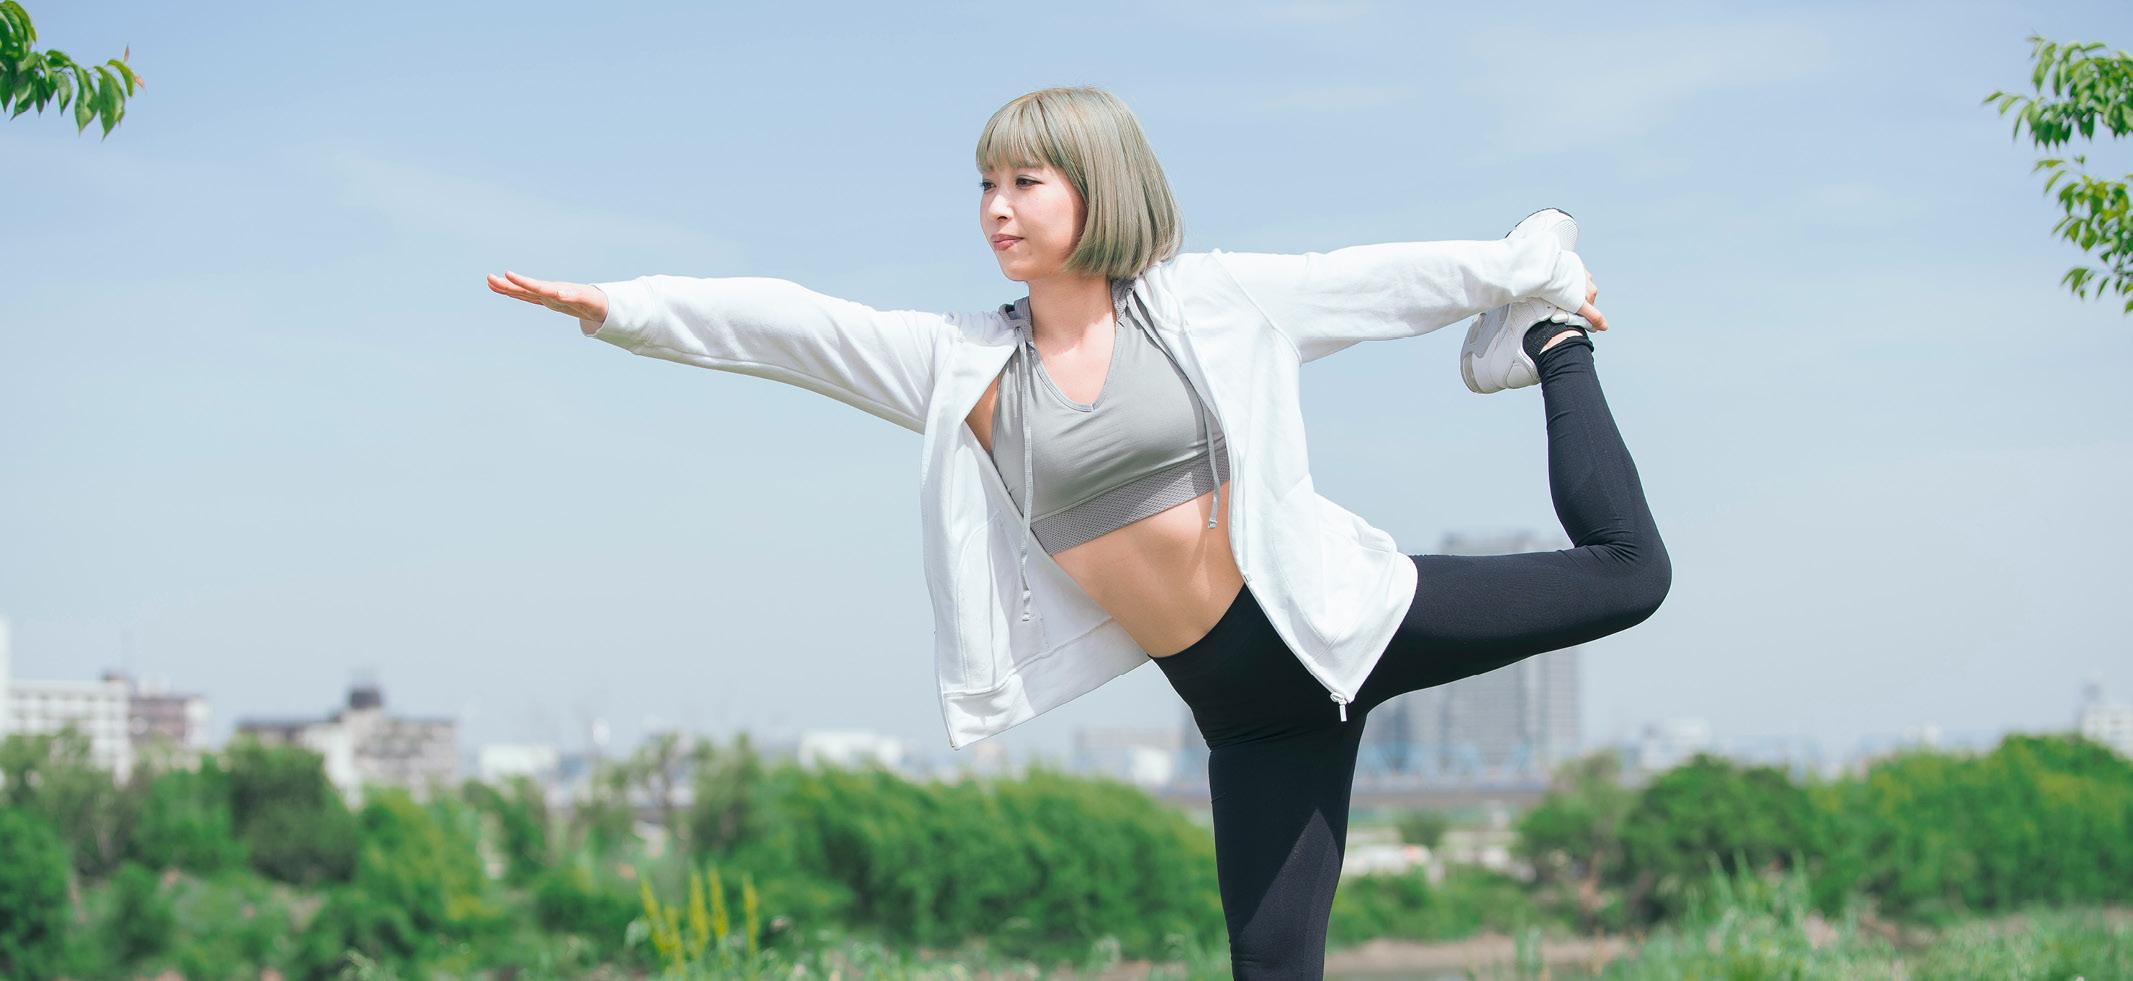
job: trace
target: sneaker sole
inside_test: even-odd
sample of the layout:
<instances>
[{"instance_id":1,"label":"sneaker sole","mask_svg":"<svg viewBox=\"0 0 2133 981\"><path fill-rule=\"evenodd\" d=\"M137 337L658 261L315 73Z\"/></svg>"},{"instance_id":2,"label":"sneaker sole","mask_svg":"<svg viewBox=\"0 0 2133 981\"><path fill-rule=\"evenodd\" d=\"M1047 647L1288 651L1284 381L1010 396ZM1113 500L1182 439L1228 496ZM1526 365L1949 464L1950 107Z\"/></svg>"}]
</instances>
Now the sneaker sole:
<instances>
[{"instance_id":1,"label":"sneaker sole","mask_svg":"<svg viewBox=\"0 0 2133 981\"><path fill-rule=\"evenodd\" d=\"M1463 343L1459 361L1462 379L1470 390L1478 394L1490 394L1513 386L1483 389L1474 376L1474 363L1485 358L1487 342L1506 328L1491 329L1486 336L1481 336L1481 322L1488 314L1478 315L1469 329L1467 337ZM1551 212L1559 213L1570 219L1574 230L1576 218L1560 208L1544 208L1536 211L1523 218L1505 233L1505 238L1515 233L1519 226L1537 216ZM1572 242L1564 245L1565 250L1574 248L1575 236L1574 231ZM1522 344L1522 337L1517 342Z\"/></svg>"}]
</instances>

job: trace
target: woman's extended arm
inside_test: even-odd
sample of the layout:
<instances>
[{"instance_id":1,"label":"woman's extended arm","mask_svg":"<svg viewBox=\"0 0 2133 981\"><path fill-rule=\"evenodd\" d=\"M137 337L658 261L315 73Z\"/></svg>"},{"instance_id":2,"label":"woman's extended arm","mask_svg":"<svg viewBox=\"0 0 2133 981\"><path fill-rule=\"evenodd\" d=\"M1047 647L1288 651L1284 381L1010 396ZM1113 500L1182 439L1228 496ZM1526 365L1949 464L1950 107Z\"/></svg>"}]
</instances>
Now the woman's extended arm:
<instances>
[{"instance_id":1,"label":"woman's extended arm","mask_svg":"<svg viewBox=\"0 0 2133 981\"><path fill-rule=\"evenodd\" d=\"M536 280L510 273L488 277L491 290L575 316L585 334L639 354L703 367L762 376L816 391L913 430L923 431L939 348L956 328L943 315L903 311L882 311L809 291L789 281L760 278L707 279L655 276L593 286Z\"/></svg>"},{"instance_id":2,"label":"woman's extended arm","mask_svg":"<svg viewBox=\"0 0 2133 981\"><path fill-rule=\"evenodd\" d=\"M1497 240L1423 242L1360 246L1304 255L1217 253L1213 256L1277 328L1294 343L1305 361L1328 355L1360 341L1413 336L1440 328L1522 297L1540 297L1568 311L1588 310L1589 277L1581 260L1547 235Z\"/></svg>"}]
</instances>

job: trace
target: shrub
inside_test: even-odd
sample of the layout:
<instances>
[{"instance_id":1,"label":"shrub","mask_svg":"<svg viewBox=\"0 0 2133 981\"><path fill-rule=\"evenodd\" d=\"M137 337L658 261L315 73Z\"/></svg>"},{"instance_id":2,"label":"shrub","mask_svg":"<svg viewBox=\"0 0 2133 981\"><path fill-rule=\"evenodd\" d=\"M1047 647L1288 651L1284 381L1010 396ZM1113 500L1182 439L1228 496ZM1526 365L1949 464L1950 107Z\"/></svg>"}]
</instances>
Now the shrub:
<instances>
[{"instance_id":1,"label":"shrub","mask_svg":"<svg viewBox=\"0 0 2133 981\"><path fill-rule=\"evenodd\" d=\"M154 776L143 793L128 849L129 858L155 869L176 868L196 875L211 876L245 865L245 847L237 840L230 802L230 776L210 757L203 759L199 772L175 768Z\"/></svg>"},{"instance_id":2,"label":"shrub","mask_svg":"<svg viewBox=\"0 0 2133 981\"><path fill-rule=\"evenodd\" d=\"M9 735L0 742L0 774L4 774L4 787L0 787L0 805L18 807L40 815L63 836L77 872L86 877L101 877L115 868L122 857L132 821L131 802L121 793L112 775L92 762L90 739L71 725L55 733Z\"/></svg>"},{"instance_id":3,"label":"shrub","mask_svg":"<svg viewBox=\"0 0 2133 981\"><path fill-rule=\"evenodd\" d=\"M129 965L163 954L171 948L176 928L175 912L171 899L165 895L158 874L136 863L126 861L107 883L111 893L109 919L103 930L104 939L120 964Z\"/></svg>"},{"instance_id":4,"label":"shrub","mask_svg":"<svg viewBox=\"0 0 2133 981\"><path fill-rule=\"evenodd\" d=\"M1656 778L1640 793L1621 830L1626 864L1637 880L1631 892L1649 914L1672 915L1683 910L1686 888L1705 879L1715 858L1727 873L1738 872L1742 861L1750 868L1786 865L1805 844L1816 820L1811 799L1782 771L1772 767L1748 766L1701 754Z\"/></svg>"},{"instance_id":5,"label":"shrub","mask_svg":"<svg viewBox=\"0 0 2133 981\"><path fill-rule=\"evenodd\" d=\"M296 747L269 747L252 738L237 739L228 750L230 806L234 829L247 850L252 867L271 878L298 885L347 881L353 871L357 834L351 814L325 773L319 755Z\"/></svg>"},{"instance_id":6,"label":"shrub","mask_svg":"<svg viewBox=\"0 0 2133 981\"><path fill-rule=\"evenodd\" d=\"M916 783L879 771L808 771L787 767L773 774L771 832L752 847L736 848L730 866L755 871L767 909L802 920L832 917L906 943L946 948L979 937L1014 955L1059 953L1079 957L1094 939L1113 935L1127 957L1159 953L1170 934L1219 935L1222 923L1214 879L1212 839L1181 816L1131 786L1037 770L1013 780Z\"/></svg>"},{"instance_id":7,"label":"shrub","mask_svg":"<svg viewBox=\"0 0 2133 981\"><path fill-rule=\"evenodd\" d=\"M41 819L18 808L0 807L0 978L40 978L56 976L66 948L66 931L71 904L68 897L69 861L66 848L57 831Z\"/></svg>"},{"instance_id":8,"label":"shrub","mask_svg":"<svg viewBox=\"0 0 2133 981\"><path fill-rule=\"evenodd\" d=\"M575 861L543 873L533 885L533 901L536 920L544 930L587 937L605 948L619 945L630 922L639 912L638 898L599 886L586 862Z\"/></svg>"}]
</instances>

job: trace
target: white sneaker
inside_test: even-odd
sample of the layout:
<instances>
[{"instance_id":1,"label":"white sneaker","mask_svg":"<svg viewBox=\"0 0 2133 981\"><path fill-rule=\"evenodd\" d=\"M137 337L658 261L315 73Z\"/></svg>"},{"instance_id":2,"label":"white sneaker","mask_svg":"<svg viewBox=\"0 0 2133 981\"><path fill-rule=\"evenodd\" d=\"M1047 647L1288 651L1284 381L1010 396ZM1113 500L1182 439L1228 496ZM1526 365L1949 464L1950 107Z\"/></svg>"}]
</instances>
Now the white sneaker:
<instances>
[{"instance_id":1,"label":"white sneaker","mask_svg":"<svg viewBox=\"0 0 2133 981\"><path fill-rule=\"evenodd\" d=\"M1535 324L1544 321L1589 328L1587 320L1539 298L1526 298L1479 315L1471 325L1460 352L1460 370L1465 383L1473 392L1484 394L1538 383L1538 369L1523 345L1524 334ZM1510 238L1543 234L1554 235L1564 250L1574 250L1578 229L1571 215L1556 209L1544 209L1519 222L1505 237Z\"/></svg>"}]
</instances>

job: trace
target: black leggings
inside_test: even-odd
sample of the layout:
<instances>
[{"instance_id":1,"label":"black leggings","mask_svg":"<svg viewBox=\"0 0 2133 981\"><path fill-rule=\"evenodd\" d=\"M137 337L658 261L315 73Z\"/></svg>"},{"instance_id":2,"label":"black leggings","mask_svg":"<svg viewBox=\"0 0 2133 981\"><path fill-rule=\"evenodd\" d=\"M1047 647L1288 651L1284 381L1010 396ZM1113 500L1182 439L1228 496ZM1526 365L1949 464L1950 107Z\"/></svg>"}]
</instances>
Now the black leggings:
<instances>
[{"instance_id":1,"label":"black leggings","mask_svg":"<svg viewBox=\"0 0 2133 981\"><path fill-rule=\"evenodd\" d=\"M1481 556L1413 555L1419 576L1413 605L1341 723L1337 707L1270 626L1247 586L1210 633L1177 655L1156 659L1206 737L1220 890L1236 979L1322 979L1327 923L1343 857L1354 766L1368 711L1395 695L1446 683L1619 631L1650 617L1669 589L1670 564L1646 504L1633 463L1613 422L1595 373L1591 346L1581 337L1566 340L1537 358L1547 416L1550 485L1556 513L1575 547L1555 552Z\"/></svg>"}]
</instances>

